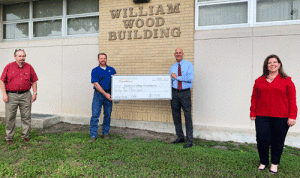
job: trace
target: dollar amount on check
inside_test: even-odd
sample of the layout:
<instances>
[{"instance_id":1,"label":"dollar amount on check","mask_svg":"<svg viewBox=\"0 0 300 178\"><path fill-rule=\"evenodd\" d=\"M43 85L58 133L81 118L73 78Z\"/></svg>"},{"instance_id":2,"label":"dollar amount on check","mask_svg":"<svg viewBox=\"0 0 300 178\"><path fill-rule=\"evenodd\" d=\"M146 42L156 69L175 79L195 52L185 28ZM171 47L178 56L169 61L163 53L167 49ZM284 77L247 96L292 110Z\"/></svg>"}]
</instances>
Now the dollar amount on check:
<instances>
[{"instance_id":1,"label":"dollar amount on check","mask_svg":"<svg viewBox=\"0 0 300 178\"><path fill-rule=\"evenodd\" d=\"M131 75L116 75L112 76L112 100L172 100L171 80L171 76L169 75L141 75L137 76Z\"/></svg>"}]
</instances>

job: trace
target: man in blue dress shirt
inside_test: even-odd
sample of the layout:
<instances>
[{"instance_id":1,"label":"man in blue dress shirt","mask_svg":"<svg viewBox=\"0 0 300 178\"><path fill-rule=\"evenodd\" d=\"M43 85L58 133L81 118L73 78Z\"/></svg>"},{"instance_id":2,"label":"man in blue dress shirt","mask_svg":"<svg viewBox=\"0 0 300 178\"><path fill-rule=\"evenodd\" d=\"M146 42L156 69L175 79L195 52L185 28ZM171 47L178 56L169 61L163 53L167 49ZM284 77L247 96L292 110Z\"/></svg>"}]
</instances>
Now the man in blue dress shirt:
<instances>
[{"instance_id":1,"label":"man in blue dress shirt","mask_svg":"<svg viewBox=\"0 0 300 178\"><path fill-rule=\"evenodd\" d=\"M104 53L100 53L99 55L98 53L98 58L99 66L98 66L92 70L91 75L91 81L94 85L94 95L92 105L92 116L90 122L90 135L91 137L90 142L94 142L97 138L98 132L99 115L100 117L102 105L104 109L103 127L102 132L103 136L105 139L109 139L108 133L110 129L111 115L112 110L111 87L111 76L116 74L116 72L114 68L107 65L107 55Z\"/></svg>"},{"instance_id":2,"label":"man in blue dress shirt","mask_svg":"<svg viewBox=\"0 0 300 178\"><path fill-rule=\"evenodd\" d=\"M172 78L172 98L171 102L172 114L176 132L177 138L172 144L183 143L184 141L184 134L182 128L181 111L181 107L183 111L185 119L186 135L186 140L187 138L186 144L184 148L192 147L193 135L193 128L191 112L191 91L194 72L192 63L183 59L184 54L182 48L176 48L174 55L177 62L171 66L169 73Z\"/></svg>"}]
</instances>

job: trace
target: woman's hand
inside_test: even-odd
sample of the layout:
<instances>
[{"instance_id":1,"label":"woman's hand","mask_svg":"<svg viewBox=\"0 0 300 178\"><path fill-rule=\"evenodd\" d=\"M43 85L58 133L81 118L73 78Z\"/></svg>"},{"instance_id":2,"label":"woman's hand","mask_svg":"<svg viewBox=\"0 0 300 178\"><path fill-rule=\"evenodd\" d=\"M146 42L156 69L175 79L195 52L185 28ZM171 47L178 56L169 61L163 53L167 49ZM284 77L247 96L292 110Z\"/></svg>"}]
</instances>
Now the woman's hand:
<instances>
[{"instance_id":1,"label":"woman's hand","mask_svg":"<svg viewBox=\"0 0 300 178\"><path fill-rule=\"evenodd\" d=\"M288 118L287 124L291 127L295 125L296 121L296 119L292 119Z\"/></svg>"},{"instance_id":2,"label":"woman's hand","mask_svg":"<svg viewBox=\"0 0 300 178\"><path fill-rule=\"evenodd\" d=\"M255 117L250 117L251 120L255 120L257 118Z\"/></svg>"}]
</instances>

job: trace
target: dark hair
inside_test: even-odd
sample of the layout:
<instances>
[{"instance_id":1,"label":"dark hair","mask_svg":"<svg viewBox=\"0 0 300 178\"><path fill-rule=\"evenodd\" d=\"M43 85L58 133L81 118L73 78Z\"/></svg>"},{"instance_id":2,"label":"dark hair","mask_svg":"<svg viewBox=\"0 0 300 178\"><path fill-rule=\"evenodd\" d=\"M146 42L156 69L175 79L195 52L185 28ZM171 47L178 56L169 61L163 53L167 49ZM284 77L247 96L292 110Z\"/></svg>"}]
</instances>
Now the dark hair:
<instances>
[{"instance_id":1,"label":"dark hair","mask_svg":"<svg viewBox=\"0 0 300 178\"><path fill-rule=\"evenodd\" d=\"M272 55L267 56L264 62L263 69L263 75L261 75L267 77L269 75L268 64L270 58L276 58L278 62L279 64L280 62L280 66L278 71L280 76L282 77L280 78L286 78L289 76L284 72L282 63L280 59L277 55L274 54L270 54Z\"/></svg>"},{"instance_id":2,"label":"dark hair","mask_svg":"<svg viewBox=\"0 0 300 178\"><path fill-rule=\"evenodd\" d=\"M25 49L15 49L14 56L15 56L18 51L23 51L25 54L26 57L26 54L24 50Z\"/></svg>"},{"instance_id":3,"label":"dark hair","mask_svg":"<svg viewBox=\"0 0 300 178\"><path fill-rule=\"evenodd\" d=\"M107 59L107 55L104 53L99 53L98 56L98 60L100 55L105 55Z\"/></svg>"}]
</instances>

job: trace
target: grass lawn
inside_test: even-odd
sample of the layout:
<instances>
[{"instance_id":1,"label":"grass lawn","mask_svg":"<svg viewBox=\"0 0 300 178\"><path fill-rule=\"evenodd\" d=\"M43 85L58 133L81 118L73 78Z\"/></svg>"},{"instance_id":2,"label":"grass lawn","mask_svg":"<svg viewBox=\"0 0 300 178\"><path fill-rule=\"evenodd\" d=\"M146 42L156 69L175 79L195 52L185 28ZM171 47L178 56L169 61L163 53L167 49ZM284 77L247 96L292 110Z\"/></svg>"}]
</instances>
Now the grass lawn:
<instances>
[{"instance_id":1,"label":"grass lawn","mask_svg":"<svg viewBox=\"0 0 300 178\"><path fill-rule=\"evenodd\" d=\"M100 138L94 143L89 143L89 134L80 132L75 133L53 134L41 134L36 130L32 130L31 135L31 139L29 143L23 144L20 135L20 128L17 129L14 144L10 146L5 144L5 126L0 123L0 177L271 177L270 173L266 170L261 172L256 171L259 163L258 155L255 145L251 144L246 144L237 146L231 142L224 142L202 141L195 139L196 146L188 149L183 149L183 144L174 145L156 140L147 142L140 138L129 140L117 135L112 135L110 140L105 140ZM273 177L300 177L300 149L286 146L279 167L279 173ZM226 146L229 150L223 150L211 147L217 145L222 146Z\"/></svg>"}]
</instances>

